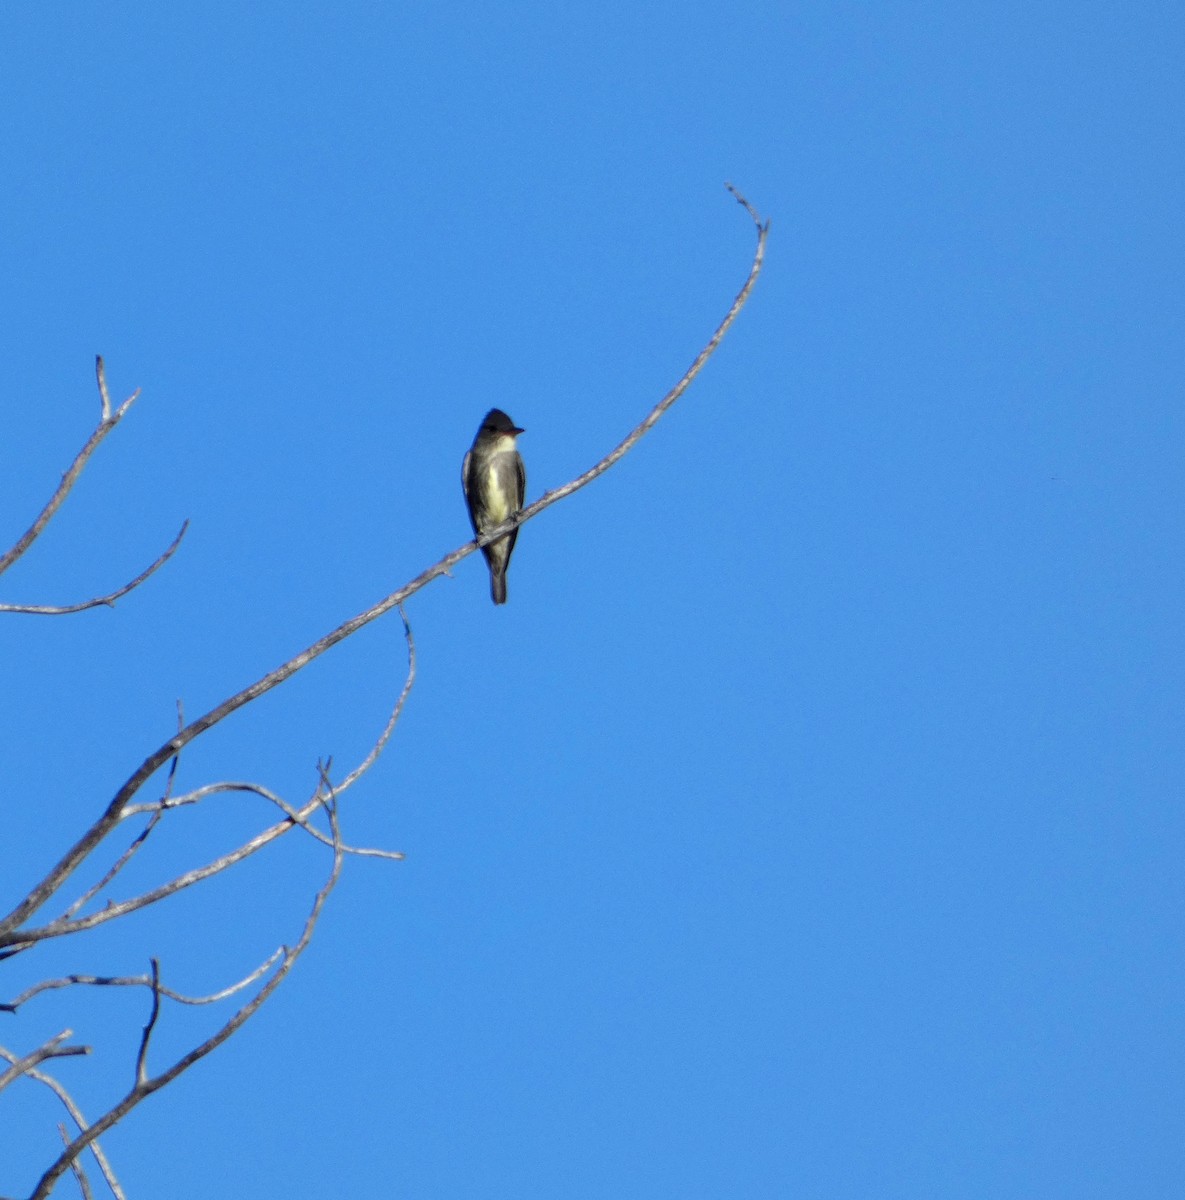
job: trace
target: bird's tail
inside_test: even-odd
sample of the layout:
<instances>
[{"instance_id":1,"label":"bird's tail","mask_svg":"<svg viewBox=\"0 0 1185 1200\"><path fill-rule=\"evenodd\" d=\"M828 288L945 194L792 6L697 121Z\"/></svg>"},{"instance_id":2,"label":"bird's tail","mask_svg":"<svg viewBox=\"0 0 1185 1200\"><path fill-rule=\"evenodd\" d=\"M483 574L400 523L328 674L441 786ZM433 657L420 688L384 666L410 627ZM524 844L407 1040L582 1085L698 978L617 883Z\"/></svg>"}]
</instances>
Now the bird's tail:
<instances>
[{"instance_id":1,"label":"bird's tail","mask_svg":"<svg viewBox=\"0 0 1185 1200\"><path fill-rule=\"evenodd\" d=\"M495 605L505 604L507 600L507 589L505 573L491 569L490 576L491 597Z\"/></svg>"}]
</instances>

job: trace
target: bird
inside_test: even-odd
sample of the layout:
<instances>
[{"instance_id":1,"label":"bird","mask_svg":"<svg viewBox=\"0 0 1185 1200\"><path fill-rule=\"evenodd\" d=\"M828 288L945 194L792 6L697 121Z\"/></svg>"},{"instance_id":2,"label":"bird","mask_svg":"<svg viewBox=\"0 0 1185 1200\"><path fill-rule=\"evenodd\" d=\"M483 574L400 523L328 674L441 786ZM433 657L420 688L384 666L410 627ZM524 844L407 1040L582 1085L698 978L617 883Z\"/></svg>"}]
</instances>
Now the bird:
<instances>
[{"instance_id":1,"label":"bird","mask_svg":"<svg viewBox=\"0 0 1185 1200\"><path fill-rule=\"evenodd\" d=\"M526 488L525 468L515 441L525 430L515 425L508 415L494 407L484 417L470 449L464 457L462 468L462 485L472 527L478 537L502 524L521 510ZM495 605L505 604L507 599L506 572L518 535L516 527L512 532L481 548L489 569L491 597Z\"/></svg>"}]
</instances>

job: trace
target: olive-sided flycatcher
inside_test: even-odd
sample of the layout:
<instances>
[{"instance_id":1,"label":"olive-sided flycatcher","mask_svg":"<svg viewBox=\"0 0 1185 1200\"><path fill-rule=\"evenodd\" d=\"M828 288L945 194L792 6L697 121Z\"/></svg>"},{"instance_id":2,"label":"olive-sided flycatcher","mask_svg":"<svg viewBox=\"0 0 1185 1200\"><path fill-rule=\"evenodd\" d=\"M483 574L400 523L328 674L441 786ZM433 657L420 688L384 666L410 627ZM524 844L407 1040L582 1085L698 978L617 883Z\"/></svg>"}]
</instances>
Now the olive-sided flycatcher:
<instances>
[{"instance_id":1,"label":"olive-sided flycatcher","mask_svg":"<svg viewBox=\"0 0 1185 1200\"><path fill-rule=\"evenodd\" d=\"M508 520L520 510L524 500L526 480L523 461L516 448L516 437L525 431L516 426L504 412L495 408L486 414L462 466L462 483L472 526L477 537ZM496 605L505 603L507 598L506 571L518 534L516 527L509 534L482 548L490 573L491 596Z\"/></svg>"}]
</instances>

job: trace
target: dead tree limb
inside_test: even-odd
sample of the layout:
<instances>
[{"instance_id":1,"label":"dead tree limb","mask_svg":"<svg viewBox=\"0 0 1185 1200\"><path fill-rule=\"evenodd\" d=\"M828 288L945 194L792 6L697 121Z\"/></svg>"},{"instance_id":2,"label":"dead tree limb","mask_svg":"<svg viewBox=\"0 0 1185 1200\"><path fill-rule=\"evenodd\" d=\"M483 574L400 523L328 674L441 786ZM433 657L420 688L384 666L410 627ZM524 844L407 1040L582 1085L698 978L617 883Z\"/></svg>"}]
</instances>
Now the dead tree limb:
<instances>
[{"instance_id":1,"label":"dead tree limb","mask_svg":"<svg viewBox=\"0 0 1185 1200\"><path fill-rule=\"evenodd\" d=\"M186 519L171 544L145 569L130 581L111 593L73 604L60 606L36 605L0 604L0 613L20 613L32 615L67 615L102 606L113 607L115 602L142 584L168 562L178 549L189 525Z\"/></svg>"},{"instance_id":2,"label":"dead tree limb","mask_svg":"<svg viewBox=\"0 0 1185 1200\"><path fill-rule=\"evenodd\" d=\"M60 484L31 525L9 550L0 556L0 576L27 552L59 510L92 456L106 437L112 432L129 410L140 394L139 388L116 409L112 408L106 381L102 356L96 356L96 375L101 404L100 422L62 477ZM102 606L113 607L115 602L142 584L167 562L178 549L190 523L185 521L175 539L158 558L136 577L115 591L81 602L62 606L0 604L0 613L22 613L36 615L66 615Z\"/></svg>"},{"instance_id":3,"label":"dead tree limb","mask_svg":"<svg viewBox=\"0 0 1185 1200\"><path fill-rule=\"evenodd\" d=\"M162 1088L221 1045L255 1014L282 983L310 942L325 903L339 879L343 857L338 840L336 802L332 793L323 801L328 814L334 841L332 868L326 881L317 893L301 934L294 946L285 950L281 964L260 990L211 1036L155 1076L149 1074L146 1065L148 1045L159 1011L159 992L154 990L152 1015L144 1031L137 1057L136 1082L121 1100L77 1135L43 1174L29 1200L45 1200L59 1179L78 1155L150 1095Z\"/></svg>"},{"instance_id":4,"label":"dead tree limb","mask_svg":"<svg viewBox=\"0 0 1185 1200\"><path fill-rule=\"evenodd\" d=\"M20 947L31 940L50 935L41 930L37 936L19 928L48 901L121 820L123 813L146 782L184 747L241 708L280 685L332 647L396 607L465 558L590 483L620 460L658 421L686 391L721 342L748 299L762 269L769 226L760 220L752 206L728 185L754 222L758 241L747 278L721 322L682 377L618 445L579 477L545 494L502 525L452 551L399 589L322 637L300 653L179 730L177 734L144 759L115 794L103 813L50 871L0 923L0 949ZM98 923L94 917L74 924L79 929ZM140 907L160 897L153 896L131 907ZM261 837L270 840L279 834L270 831ZM207 875L216 872L213 866L204 869Z\"/></svg>"}]
</instances>

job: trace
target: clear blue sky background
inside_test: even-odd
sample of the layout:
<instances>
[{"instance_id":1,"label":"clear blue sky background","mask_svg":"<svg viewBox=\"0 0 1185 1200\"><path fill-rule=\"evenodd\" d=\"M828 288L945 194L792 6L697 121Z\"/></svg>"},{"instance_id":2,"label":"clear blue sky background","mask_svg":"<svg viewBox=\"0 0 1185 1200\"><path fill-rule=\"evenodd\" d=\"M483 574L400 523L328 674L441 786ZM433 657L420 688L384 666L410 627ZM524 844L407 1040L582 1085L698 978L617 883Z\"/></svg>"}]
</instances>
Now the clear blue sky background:
<instances>
[{"instance_id":1,"label":"clear blue sky background","mask_svg":"<svg viewBox=\"0 0 1185 1200\"><path fill-rule=\"evenodd\" d=\"M501 610L475 557L410 602L421 673L395 742L342 808L347 838L405 850L405 864L351 861L311 949L271 1004L229 1045L139 1111L106 1143L130 1196L545 1198L1165 1197L1185 1194L1182 442L1185 15L1170 3L399 4L156 3L5 4L0 20L0 270L4 361L0 541L9 545L37 511L97 418L91 355L103 352L115 394L145 391L44 538L0 586L3 601L68 602L117 586L193 519L178 559L113 611L0 622L3 898L5 909L97 813L135 764L170 734L178 696L195 716L417 573L468 537L458 467L484 410L497 404L521 424L532 497L606 453L682 373L745 278L754 230L722 186L732 179L773 222L767 271L742 319L689 395L616 470L523 530ZM194 993L223 987L298 933L328 856L292 837L236 875L131 923L0 966L3 993L57 971L137 972L157 952L167 983ZM183 759L180 785L253 778L297 801L311 790L319 755L350 766L377 735L404 675L401 627L388 618L216 732ZM58 1069L92 1115L129 1084L144 995L51 996L0 1022L0 1042L22 1050L69 1024L96 1054ZM223 798L171 818L115 895L212 857L272 817L262 803ZM0 1193L24 1195L56 1145L54 1100L27 1084L0 1097ZM213 1026L217 1013L167 1012L153 1051L158 1068Z\"/></svg>"}]
</instances>

